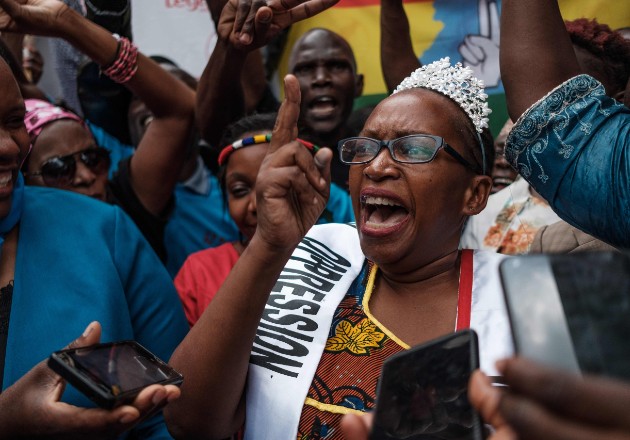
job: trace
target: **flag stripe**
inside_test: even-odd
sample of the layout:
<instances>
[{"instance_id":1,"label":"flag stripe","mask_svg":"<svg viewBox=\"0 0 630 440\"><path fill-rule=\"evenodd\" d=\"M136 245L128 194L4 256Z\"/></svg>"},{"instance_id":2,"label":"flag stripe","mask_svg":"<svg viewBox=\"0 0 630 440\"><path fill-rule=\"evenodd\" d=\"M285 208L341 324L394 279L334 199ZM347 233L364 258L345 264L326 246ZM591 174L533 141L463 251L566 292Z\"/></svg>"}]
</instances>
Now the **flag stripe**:
<instances>
[{"instance_id":1,"label":"flag stripe","mask_svg":"<svg viewBox=\"0 0 630 440\"><path fill-rule=\"evenodd\" d=\"M340 0L338 4L333 7L337 8L359 7L380 5L380 0ZM433 0L404 0L404 4L415 3L433 3Z\"/></svg>"}]
</instances>

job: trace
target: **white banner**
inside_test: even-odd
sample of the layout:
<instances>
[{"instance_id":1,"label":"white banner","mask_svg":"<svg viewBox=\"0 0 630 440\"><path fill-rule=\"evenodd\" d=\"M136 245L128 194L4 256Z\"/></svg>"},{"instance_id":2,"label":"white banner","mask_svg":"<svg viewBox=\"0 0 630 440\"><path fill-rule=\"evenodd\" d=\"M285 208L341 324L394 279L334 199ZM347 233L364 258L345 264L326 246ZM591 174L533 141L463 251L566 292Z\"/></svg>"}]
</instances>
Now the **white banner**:
<instances>
[{"instance_id":1,"label":"white banner","mask_svg":"<svg viewBox=\"0 0 630 440\"><path fill-rule=\"evenodd\" d=\"M211 17L205 0L131 0L132 8L132 25L134 42L145 55L161 55L171 59L183 69L198 78L201 74L216 43L216 35Z\"/></svg>"}]
</instances>

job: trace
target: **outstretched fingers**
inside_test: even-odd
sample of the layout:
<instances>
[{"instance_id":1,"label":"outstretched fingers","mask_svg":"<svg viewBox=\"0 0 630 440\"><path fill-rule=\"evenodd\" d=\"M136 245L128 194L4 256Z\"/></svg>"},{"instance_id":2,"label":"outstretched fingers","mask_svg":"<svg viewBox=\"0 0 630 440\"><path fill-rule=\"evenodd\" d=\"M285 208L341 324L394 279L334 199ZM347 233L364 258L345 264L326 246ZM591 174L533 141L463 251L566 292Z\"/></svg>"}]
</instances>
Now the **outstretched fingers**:
<instances>
[{"instance_id":1,"label":"outstretched fingers","mask_svg":"<svg viewBox=\"0 0 630 440\"><path fill-rule=\"evenodd\" d=\"M254 22L254 31L257 36L267 35L271 26L273 18L273 11L269 7L265 6L257 10L255 15Z\"/></svg>"},{"instance_id":2,"label":"outstretched fingers","mask_svg":"<svg viewBox=\"0 0 630 440\"><path fill-rule=\"evenodd\" d=\"M249 45L254 39L253 31L257 31L257 35L264 35L264 33L259 33L258 30L256 21L258 18L258 10L267 6L266 0L239 0L236 12L234 27L234 33L238 36L240 44Z\"/></svg>"},{"instance_id":3,"label":"outstretched fingers","mask_svg":"<svg viewBox=\"0 0 630 440\"><path fill-rule=\"evenodd\" d=\"M25 3L25 0L0 0L0 30L7 31L13 31L17 30L17 26L15 22L14 17L19 14L21 4Z\"/></svg>"},{"instance_id":4,"label":"outstretched fingers","mask_svg":"<svg viewBox=\"0 0 630 440\"><path fill-rule=\"evenodd\" d=\"M277 4L281 5L279 9L276 5L273 9L280 12L276 12L276 22L282 29L292 24L311 17L320 13L328 9L338 3L339 0L308 0L304 2L300 0L277 0Z\"/></svg>"}]
</instances>

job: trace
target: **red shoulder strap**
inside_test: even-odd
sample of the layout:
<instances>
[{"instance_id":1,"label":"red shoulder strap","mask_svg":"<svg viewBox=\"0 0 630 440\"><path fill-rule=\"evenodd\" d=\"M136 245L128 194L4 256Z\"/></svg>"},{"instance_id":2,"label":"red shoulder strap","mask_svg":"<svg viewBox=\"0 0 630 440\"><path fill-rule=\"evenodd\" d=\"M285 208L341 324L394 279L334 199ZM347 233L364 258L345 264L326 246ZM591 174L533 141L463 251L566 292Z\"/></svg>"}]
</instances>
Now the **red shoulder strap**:
<instances>
[{"instance_id":1,"label":"red shoulder strap","mask_svg":"<svg viewBox=\"0 0 630 440\"><path fill-rule=\"evenodd\" d=\"M461 255L459 290L457 312L457 316L456 331L469 328L470 326L471 311L473 276L473 251L469 249L463 249Z\"/></svg>"}]
</instances>

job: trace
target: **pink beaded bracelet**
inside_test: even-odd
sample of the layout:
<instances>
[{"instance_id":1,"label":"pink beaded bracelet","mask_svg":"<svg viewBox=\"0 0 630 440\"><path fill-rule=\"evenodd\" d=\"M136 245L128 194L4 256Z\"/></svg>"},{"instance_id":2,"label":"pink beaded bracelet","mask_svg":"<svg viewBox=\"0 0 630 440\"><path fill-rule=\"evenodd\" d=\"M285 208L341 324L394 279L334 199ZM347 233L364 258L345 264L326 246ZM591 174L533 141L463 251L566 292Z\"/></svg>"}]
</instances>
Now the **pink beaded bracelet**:
<instances>
[{"instance_id":1,"label":"pink beaded bracelet","mask_svg":"<svg viewBox=\"0 0 630 440\"><path fill-rule=\"evenodd\" d=\"M102 72L115 82L123 84L127 82L136 74L138 66L137 64L138 50L136 46L128 39L115 34L112 35L118 40L118 48L116 58L113 62L106 67L102 68Z\"/></svg>"}]
</instances>

